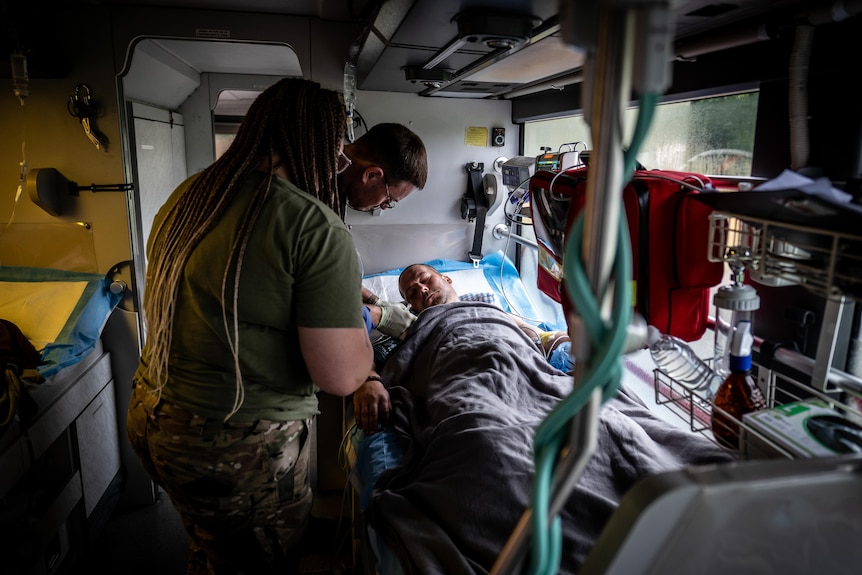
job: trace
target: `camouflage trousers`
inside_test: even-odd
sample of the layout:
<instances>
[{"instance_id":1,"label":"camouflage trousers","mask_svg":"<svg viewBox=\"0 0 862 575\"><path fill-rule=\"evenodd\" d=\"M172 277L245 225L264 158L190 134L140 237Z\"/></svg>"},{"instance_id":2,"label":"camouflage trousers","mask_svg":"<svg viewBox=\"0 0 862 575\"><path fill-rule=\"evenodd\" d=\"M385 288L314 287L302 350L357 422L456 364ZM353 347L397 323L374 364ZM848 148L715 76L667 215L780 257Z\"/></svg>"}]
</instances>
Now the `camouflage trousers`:
<instances>
[{"instance_id":1,"label":"camouflage trousers","mask_svg":"<svg viewBox=\"0 0 862 575\"><path fill-rule=\"evenodd\" d=\"M136 384L130 403L127 420L127 436L150 477L163 488L180 514L190 537L190 557L188 573L241 574L294 573L298 565L299 543L310 516L312 505L309 471L311 419L285 422L261 420L251 423L232 423L198 416L165 401L156 404L155 396Z\"/></svg>"}]
</instances>

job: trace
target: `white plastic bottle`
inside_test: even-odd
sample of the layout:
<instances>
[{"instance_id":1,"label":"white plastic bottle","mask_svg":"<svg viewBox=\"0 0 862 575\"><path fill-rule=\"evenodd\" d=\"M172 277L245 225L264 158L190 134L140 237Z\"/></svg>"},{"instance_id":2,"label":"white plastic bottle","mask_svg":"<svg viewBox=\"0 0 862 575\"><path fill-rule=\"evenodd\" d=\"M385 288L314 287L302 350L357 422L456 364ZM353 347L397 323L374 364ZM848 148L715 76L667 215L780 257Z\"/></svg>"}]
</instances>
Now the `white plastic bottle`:
<instances>
[{"instance_id":1,"label":"white plastic bottle","mask_svg":"<svg viewBox=\"0 0 862 575\"><path fill-rule=\"evenodd\" d=\"M671 335L663 334L653 326L648 326L648 341L650 353L657 367L659 368L675 381L710 400L722 382L722 378L711 369L704 361L700 359L686 342Z\"/></svg>"}]
</instances>

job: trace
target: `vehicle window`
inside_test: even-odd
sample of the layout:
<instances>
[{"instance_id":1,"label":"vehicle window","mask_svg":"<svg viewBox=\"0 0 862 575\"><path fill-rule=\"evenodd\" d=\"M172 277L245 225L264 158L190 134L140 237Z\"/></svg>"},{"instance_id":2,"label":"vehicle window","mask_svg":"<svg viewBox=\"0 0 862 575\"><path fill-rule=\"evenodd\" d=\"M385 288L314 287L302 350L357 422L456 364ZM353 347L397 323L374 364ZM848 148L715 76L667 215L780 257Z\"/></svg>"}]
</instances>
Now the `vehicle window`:
<instances>
[{"instance_id":1,"label":"vehicle window","mask_svg":"<svg viewBox=\"0 0 862 575\"><path fill-rule=\"evenodd\" d=\"M647 169L664 169L696 172L707 175L750 176L758 96L757 90L742 93L662 104L658 106L647 137L638 155L638 159ZM590 129L582 115L526 122L524 128L524 156L541 155L543 147L549 147L553 151L592 148ZM632 108L624 112L625 142L630 141L638 109ZM576 141L584 144L575 147Z\"/></svg>"},{"instance_id":2,"label":"vehicle window","mask_svg":"<svg viewBox=\"0 0 862 575\"><path fill-rule=\"evenodd\" d=\"M233 141L239 128L239 121L233 122L218 121L214 121L215 159L218 159L228 148Z\"/></svg>"}]
</instances>

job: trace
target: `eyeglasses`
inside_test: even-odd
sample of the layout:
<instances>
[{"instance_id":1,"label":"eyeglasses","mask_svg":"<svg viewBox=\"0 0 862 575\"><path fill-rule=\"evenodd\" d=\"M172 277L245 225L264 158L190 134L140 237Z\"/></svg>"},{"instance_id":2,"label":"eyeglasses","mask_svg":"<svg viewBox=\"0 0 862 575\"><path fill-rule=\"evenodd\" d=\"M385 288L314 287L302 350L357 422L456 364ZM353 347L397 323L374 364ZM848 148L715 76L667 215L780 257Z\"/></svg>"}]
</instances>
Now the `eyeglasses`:
<instances>
[{"instance_id":1,"label":"eyeglasses","mask_svg":"<svg viewBox=\"0 0 862 575\"><path fill-rule=\"evenodd\" d=\"M386 195L386 200L378 205L376 208L382 210L394 208L398 201L393 199L390 194L389 189L388 183L384 177L384 183Z\"/></svg>"},{"instance_id":2,"label":"eyeglasses","mask_svg":"<svg viewBox=\"0 0 862 575\"><path fill-rule=\"evenodd\" d=\"M387 210L395 207L399 200L394 199L391 195L387 179L381 168L380 171L380 178L374 177L373 179L384 183L385 199L381 202L375 205L370 206L366 205L358 207L350 204L350 191L348 190L347 206L357 211L364 212L372 212L378 210ZM366 190L366 185L369 181L368 179L357 187L357 195L365 197L370 196L376 191L372 186L376 184L370 184ZM348 165L352 163L347 157Z\"/></svg>"},{"instance_id":3,"label":"eyeglasses","mask_svg":"<svg viewBox=\"0 0 862 575\"><path fill-rule=\"evenodd\" d=\"M337 159L336 173L339 174L345 171L352 163L351 159L341 150Z\"/></svg>"}]
</instances>

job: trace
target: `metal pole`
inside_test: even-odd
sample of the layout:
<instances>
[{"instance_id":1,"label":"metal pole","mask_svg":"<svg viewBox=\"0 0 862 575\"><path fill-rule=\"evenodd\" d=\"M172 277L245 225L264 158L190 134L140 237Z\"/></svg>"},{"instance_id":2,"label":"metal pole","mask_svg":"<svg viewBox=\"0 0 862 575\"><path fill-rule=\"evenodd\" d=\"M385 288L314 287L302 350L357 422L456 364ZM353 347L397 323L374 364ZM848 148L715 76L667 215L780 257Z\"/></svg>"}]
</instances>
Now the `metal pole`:
<instances>
[{"instance_id":1,"label":"metal pole","mask_svg":"<svg viewBox=\"0 0 862 575\"><path fill-rule=\"evenodd\" d=\"M615 256L622 191L623 158L621 116L630 95L631 50L634 12L605 4L601 7L599 40L597 44L594 82L591 87L592 112L590 116L595 151L591 156L585 201L584 256L591 287L601 308L602 317L609 319L612 299L608 294L609 280ZM572 419L570 442L556 472L549 511L551 516L558 514L595 450L598 414L601 407L601 389L597 389L583 409ZM492 575L519 573L529 548L531 510L527 508L491 571ZM570 318L569 330L577 349L576 383L590 357L589 336L578 318ZM615 286L616 289L629 289L629 286ZM602 299L597 294L607 294Z\"/></svg>"},{"instance_id":2,"label":"metal pole","mask_svg":"<svg viewBox=\"0 0 862 575\"><path fill-rule=\"evenodd\" d=\"M591 156L587 182L584 212L584 232L583 257L593 294L600 307L601 317L607 321L611 318L613 295L612 289L629 289L629 286L609 286L616 252L623 185L624 157L622 139L622 114L631 92L630 80L635 17L635 11L623 9L610 9L602 12L597 51L595 81L592 87L591 125L595 150ZM595 450L602 389L597 388L584 408L573 418L568 449L556 472L550 511L552 515L559 513ZM592 353L586 328L577 317L569 317L569 332L576 349L575 385L584 378L585 367L589 365Z\"/></svg>"}]
</instances>

